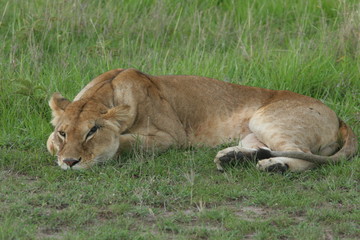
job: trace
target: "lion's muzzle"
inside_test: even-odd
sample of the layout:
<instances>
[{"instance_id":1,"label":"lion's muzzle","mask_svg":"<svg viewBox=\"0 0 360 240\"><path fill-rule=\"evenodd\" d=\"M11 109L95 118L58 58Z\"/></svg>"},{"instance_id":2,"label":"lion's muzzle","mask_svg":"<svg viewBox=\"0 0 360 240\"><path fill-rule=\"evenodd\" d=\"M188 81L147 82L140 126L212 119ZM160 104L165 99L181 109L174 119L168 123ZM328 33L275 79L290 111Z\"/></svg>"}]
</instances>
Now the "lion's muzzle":
<instances>
[{"instance_id":1,"label":"lion's muzzle","mask_svg":"<svg viewBox=\"0 0 360 240\"><path fill-rule=\"evenodd\" d=\"M71 158L66 158L68 159L64 159L63 162L70 167L72 167L81 161L81 158L77 159Z\"/></svg>"}]
</instances>

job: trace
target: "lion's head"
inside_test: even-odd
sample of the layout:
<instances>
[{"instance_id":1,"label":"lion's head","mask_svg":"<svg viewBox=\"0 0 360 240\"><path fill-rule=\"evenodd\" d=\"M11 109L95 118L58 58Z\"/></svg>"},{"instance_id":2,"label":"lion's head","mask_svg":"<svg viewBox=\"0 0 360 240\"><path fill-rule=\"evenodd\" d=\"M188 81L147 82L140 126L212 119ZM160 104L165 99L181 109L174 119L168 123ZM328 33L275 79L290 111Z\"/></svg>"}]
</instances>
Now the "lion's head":
<instances>
[{"instance_id":1,"label":"lion's head","mask_svg":"<svg viewBox=\"0 0 360 240\"><path fill-rule=\"evenodd\" d=\"M119 148L119 138L121 133L127 129L125 118L127 117L129 106L117 106L109 108L94 99L88 98L82 99L72 102L62 97L59 93L55 93L52 97L49 103L52 110L54 131L49 137L47 143L47 147L50 153L57 155L57 163L63 169L83 169L88 168L97 163L102 162L114 156L117 152Z\"/></svg>"}]
</instances>

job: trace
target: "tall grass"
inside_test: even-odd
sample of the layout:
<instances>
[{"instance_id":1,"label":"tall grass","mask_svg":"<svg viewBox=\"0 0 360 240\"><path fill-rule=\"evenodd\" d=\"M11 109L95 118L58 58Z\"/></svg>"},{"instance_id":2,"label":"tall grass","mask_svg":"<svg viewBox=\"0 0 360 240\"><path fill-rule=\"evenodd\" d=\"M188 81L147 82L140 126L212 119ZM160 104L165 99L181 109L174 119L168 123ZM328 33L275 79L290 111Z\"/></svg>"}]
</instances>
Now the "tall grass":
<instances>
[{"instance_id":1,"label":"tall grass","mask_svg":"<svg viewBox=\"0 0 360 240\"><path fill-rule=\"evenodd\" d=\"M1 20L1 77L2 103L7 106L2 107L1 122L6 125L2 129L3 135L23 135L22 131L32 129L30 135L43 136L49 128L37 129L48 120L48 114L39 119L39 112L33 110L33 105L44 103L51 91L60 91L72 98L79 89L92 78L106 70L117 67L134 67L152 74L194 74L208 76L228 81L277 89L287 89L320 98L332 105L334 101L341 101L346 95L354 102L353 106L358 106L359 92L358 67L359 49L359 5L354 1L300 1L187 1L178 3L171 1L74 1L58 2L39 0L35 1L4 1L0 3L2 11ZM19 83L27 80L34 89L36 86L45 87L46 91L33 89L24 96L15 95ZM9 121L15 115L18 123ZM41 106L41 111L46 113L45 106ZM343 111L342 107L335 110Z\"/></svg>"}]
</instances>

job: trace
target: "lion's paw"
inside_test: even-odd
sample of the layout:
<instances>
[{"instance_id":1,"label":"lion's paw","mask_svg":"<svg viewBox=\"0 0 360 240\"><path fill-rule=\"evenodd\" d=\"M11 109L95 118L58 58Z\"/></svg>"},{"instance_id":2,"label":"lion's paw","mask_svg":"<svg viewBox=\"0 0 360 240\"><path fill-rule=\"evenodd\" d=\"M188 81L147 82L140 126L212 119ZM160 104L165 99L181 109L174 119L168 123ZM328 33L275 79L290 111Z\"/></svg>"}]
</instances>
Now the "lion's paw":
<instances>
[{"instance_id":1,"label":"lion's paw","mask_svg":"<svg viewBox=\"0 0 360 240\"><path fill-rule=\"evenodd\" d=\"M223 164L227 164L234 160L241 160L245 157L244 156L242 152L230 151L228 152L226 152L218 154L218 157L222 165Z\"/></svg>"},{"instance_id":2,"label":"lion's paw","mask_svg":"<svg viewBox=\"0 0 360 240\"><path fill-rule=\"evenodd\" d=\"M244 158L244 156L240 150L239 152L237 147L229 147L218 152L214 160L215 164L217 165L217 169L220 171L223 171L223 167L222 166L230 163L235 160L240 160Z\"/></svg>"},{"instance_id":3,"label":"lion's paw","mask_svg":"<svg viewBox=\"0 0 360 240\"><path fill-rule=\"evenodd\" d=\"M270 172L284 173L285 172L289 169L289 166L282 161L278 159L274 158L269 158L271 159L265 159L258 162L256 166L259 170Z\"/></svg>"},{"instance_id":4,"label":"lion's paw","mask_svg":"<svg viewBox=\"0 0 360 240\"><path fill-rule=\"evenodd\" d=\"M223 171L223 170L222 166L226 165L239 163L246 162L246 161L256 159L257 149L247 148L236 146L234 147L230 147L222 150L218 152L214 160L216 164L219 171Z\"/></svg>"}]
</instances>

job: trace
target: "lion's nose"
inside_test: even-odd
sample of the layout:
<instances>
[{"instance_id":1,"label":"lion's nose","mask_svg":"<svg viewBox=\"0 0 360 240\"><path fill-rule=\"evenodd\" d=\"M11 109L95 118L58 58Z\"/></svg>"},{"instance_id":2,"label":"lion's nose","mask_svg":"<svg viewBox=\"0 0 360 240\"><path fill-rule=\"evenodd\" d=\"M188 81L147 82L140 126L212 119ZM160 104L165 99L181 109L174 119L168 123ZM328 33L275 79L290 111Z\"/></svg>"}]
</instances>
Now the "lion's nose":
<instances>
[{"instance_id":1,"label":"lion's nose","mask_svg":"<svg viewBox=\"0 0 360 240\"><path fill-rule=\"evenodd\" d=\"M69 166L71 167L80 162L81 158L80 159L66 158L68 159L64 159L63 162Z\"/></svg>"}]
</instances>

